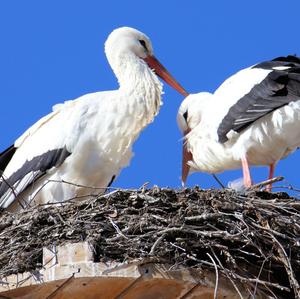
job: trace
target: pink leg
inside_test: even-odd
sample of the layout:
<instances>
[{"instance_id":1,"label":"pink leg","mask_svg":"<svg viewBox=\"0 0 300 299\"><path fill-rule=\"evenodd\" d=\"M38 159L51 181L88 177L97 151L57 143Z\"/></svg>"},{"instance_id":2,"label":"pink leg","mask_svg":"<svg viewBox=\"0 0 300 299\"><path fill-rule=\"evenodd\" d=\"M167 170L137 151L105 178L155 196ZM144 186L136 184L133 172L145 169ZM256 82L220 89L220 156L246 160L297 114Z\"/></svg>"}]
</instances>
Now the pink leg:
<instances>
[{"instance_id":1,"label":"pink leg","mask_svg":"<svg viewBox=\"0 0 300 299\"><path fill-rule=\"evenodd\" d=\"M269 165L269 174L268 179L272 179L274 176L275 168L275 164L277 163L273 163ZM267 191L271 192L272 190L272 184L268 184L266 188Z\"/></svg>"},{"instance_id":2,"label":"pink leg","mask_svg":"<svg viewBox=\"0 0 300 299\"><path fill-rule=\"evenodd\" d=\"M245 157L241 159L243 172L244 184L245 187L247 188L251 187L252 183L252 182L249 166L248 162L246 157Z\"/></svg>"},{"instance_id":3,"label":"pink leg","mask_svg":"<svg viewBox=\"0 0 300 299\"><path fill-rule=\"evenodd\" d=\"M273 163L269 165L269 175L268 179L272 179L274 176L275 167L275 163Z\"/></svg>"}]
</instances>

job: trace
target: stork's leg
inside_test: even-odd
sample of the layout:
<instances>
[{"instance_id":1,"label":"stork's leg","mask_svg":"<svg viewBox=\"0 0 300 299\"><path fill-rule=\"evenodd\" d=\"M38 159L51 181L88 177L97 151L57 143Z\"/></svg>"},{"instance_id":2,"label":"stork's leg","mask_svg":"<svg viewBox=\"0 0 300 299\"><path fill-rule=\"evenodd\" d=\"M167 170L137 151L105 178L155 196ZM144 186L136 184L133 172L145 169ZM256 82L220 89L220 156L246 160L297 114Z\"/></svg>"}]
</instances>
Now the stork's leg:
<instances>
[{"instance_id":1,"label":"stork's leg","mask_svg":"<svg viewBox=\"0 0 300 299\"><path fill-rule=\"evenodd\" d=\"M244 186L247 188L251 187L252 183L251 175L250 173L249 164L246 157L244 157L241 159L243 172Z\"/></svg>"},{"instance_id":2,"label":"stork's leg","mask_svg":"<svg viewBox=\"0 0 300 299\"><path fill-rule=\"evenodd\" d=\"M275 167L276 163L273 163L269 165L269 174L268 179L272 179L274 176ZM270 192L272 191L272 184L268 184L266 187L266 190Z\"/></svg>"}]
</instances>

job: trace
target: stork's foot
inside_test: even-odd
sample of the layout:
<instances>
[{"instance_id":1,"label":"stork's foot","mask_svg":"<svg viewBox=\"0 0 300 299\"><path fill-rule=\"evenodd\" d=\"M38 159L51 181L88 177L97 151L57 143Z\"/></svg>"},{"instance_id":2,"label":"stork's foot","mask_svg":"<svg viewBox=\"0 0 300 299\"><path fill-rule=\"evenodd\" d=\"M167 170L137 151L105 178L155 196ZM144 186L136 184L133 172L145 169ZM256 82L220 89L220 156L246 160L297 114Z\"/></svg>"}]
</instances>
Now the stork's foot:
<instances>
[{"instance_id":1,"label":"stork's foot","mask_svg":"<svg viewBox=\"0 0 300 299\"><path fill-rule=\"evenodd\" d=\"M265 190L268 192L272 192L272 184L269 184L267 185Z\"/></svg>"},{"instance_id":2,"label":"stork's foot","mask_svg":"<svg viewBox=\"0 0 300 299\"><path fill-rule=\"evenodd\" d=\"M251 177L244 177L244 184L245 188L251 188L253 184L252 185L252 181Z\"/></svg>"}]
</instances>

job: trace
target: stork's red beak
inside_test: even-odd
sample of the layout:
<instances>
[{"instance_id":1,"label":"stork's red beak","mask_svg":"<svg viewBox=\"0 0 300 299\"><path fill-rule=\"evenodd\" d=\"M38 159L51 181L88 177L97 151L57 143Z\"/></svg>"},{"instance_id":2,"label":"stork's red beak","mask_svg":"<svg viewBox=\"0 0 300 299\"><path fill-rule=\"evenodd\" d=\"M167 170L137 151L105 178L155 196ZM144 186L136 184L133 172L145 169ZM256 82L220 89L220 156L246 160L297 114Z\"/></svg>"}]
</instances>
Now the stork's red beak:
<instances>
[{"instance_id":1,"label":"stork's red beak","mask_svg":"<svg viewBox=\"0 0 300 299\"><path fill-rule=\"evenodd\" d=\"M187 144L185 136L190 132L190 129L189 129L184 132L183 146L182 157L182 178L181 176L182 185L184 188L186 181L186 180L189 174L190 167L188 164L188 162L193 160L193 158L192 154L187 148Z\"/></svg>"},{"instance_id":2,"label":"stork's red beak","mask_svg":"<svg viewBox=\"0 0 300 299\"><path fill-rule=\"evenodd\" d=\"M150 68L154 70L156 74L168 84L180 93L185 97L189 95L188 94L185 90L171 75L161 63L153 56L147 56L144 60L148 65Z\"/></svg>"}]
</instances>

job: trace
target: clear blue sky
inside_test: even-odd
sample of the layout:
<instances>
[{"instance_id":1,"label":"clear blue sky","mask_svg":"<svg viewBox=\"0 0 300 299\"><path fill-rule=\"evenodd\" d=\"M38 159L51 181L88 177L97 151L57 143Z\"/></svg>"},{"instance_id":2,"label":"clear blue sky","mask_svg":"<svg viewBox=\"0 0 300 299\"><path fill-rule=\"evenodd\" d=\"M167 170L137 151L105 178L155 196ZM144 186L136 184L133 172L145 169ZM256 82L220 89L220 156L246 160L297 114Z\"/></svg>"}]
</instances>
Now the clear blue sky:
<instances>
[{"instance_id":1,"label":"clear blue sky","mask_svg":"<svg viewBox=\"0 0 300 299\"><path fill-rule=\"evenodd\" d=\"M103 49L103 44L110 31L121 26L131 26L143 31L151 38L156 56L189 92L212 91L226 78L240 69L261 61L289 54L300 54L300 1L257 0L247 1L201 1L197 0L189 1L135 1L91 1L60 0L42 1L12 1L0 1L0 71L1 125L0 144L1 149L5 149L26 129L41 117L50 112L52 105L90 92L117 89L117 82L106 60ZM135 154L130 167L123 170L113 186L128 188L141 186L145 181L162 186L180 187L181 153L181 137L176 124L176 112L183 98L175 91L165 85L164 104L156 121L144 130L134 148ZM276 174L285 176L287 182L299 187L300 152L296 152L278 165ZM188 181L189 187L197 184L205 188L217 186L211 176L204 174L193 174ZM241 176L241 170L222 173L220 177L225 183ZM254 180L259 181L267 176L267 168L252 168Z\"/></svg>"}]
</instances>

